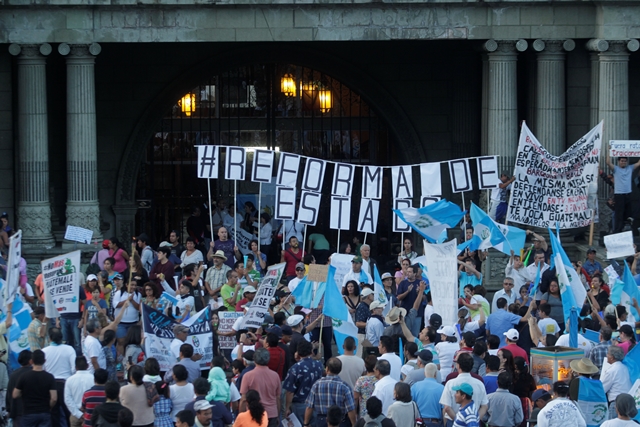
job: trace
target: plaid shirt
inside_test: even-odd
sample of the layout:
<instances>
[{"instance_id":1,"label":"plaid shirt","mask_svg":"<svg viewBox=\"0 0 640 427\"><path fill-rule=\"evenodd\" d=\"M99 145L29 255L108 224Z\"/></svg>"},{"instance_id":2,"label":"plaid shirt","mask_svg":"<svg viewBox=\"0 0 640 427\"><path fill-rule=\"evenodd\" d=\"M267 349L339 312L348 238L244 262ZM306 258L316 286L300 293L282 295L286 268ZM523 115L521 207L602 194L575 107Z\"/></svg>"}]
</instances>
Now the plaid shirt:
<instances>
[{"instance_id":1,"label":"plaid shirt","mask_svg":"<svg viewBox=\"0 0 640 427\"><path fill-rule=\"evenodd\" d=\"M306 400L306 405L314 409L317 415L326 416L330 407L336 405L344 409L345 414L355 409L355 404L353 398L353 393L350 387L337 375L331 375L320 379L312 386L311 391Z\"/></svg>"},{"instance_id":2,"label":"plaid shirt","mask_svg":"<svg viewBox=\"0 0 640 427\"><path fill-rule=\"evenodd\" d=\"M316 320L321 314L322 316L322 309L318 308L314 309L313 308L309 314L309 323L310 323ZM323 327L332 327L332 321L331 317L325 316L324 316L323 320L319 323L317 324L315 328L320 328L321 323ZM323 306L324 304L324 298L323 296L319 304L319 305Z\"/></svg>"},{"instance_id":3,"label":"plaid shirt","mask_svg":"<svg viewBox=\"0 0 640 427\"><path fill-rule=\"evenodd\" d=\"M600 369L602 368L603 360L607 355L608 349L611 345L611 341L601 342L592 348L588 358L593 362L594 366L595 365Z\"/></svg>"},{"instance_id":4,"label":"plaid shirt","mask_svg":"<svg viewBox=\"0 0 640 427\"><path fill-rule=\"evenodd\" d=\"M221 268L217 269L215 266L208 269L205 279L205 282L208 283L210 289L214 290L223 286L227 281L226 276L227 272L231 270L231 268L225 264L222 264Z\"/></svg>"},{"instance_id":5,"label":"plaid shirt","mask_svg":"<svg viewBox=\"0 0 640 427\"><path fill-rule=\"evenodd\" d=\"M36 318L30 322L27 331L28 342L33 351L44 348L48 344L47 342L46 333L44 337L40 337L39 333L41 328L42 322Z\"/></svg>"}]
</instances>

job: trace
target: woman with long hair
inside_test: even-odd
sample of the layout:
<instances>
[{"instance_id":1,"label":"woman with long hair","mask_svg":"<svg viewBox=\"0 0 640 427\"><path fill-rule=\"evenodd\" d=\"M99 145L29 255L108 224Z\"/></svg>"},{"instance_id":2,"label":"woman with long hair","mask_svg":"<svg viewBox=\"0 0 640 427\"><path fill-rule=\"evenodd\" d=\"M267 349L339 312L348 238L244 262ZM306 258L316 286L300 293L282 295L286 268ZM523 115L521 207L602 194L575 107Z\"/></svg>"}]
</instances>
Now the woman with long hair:
<instances>
[{"instance_id":1,"label":"woman with long hair","mask_svg":"<svg viewBox=\"0 0 640 427\"><path fill-rule=\"evenodd\" d=\"M516 370L515 366L514 359L512 352L508 350L503 348L498 351L497 355L500 360L500 368L499 372L509 372L515 379Z\"/></svg>"},{"instance_id":2,"label":"woman with long hair","mask_svg":"<svg viewBox=\"0 0 640 427\"><path fill-rule=\"evenodd\" d=\"M261 402L259 393L255 390L251 389L246 393L247 411L239 413L232 427L266 427L268 424L268 417L265 408Z\"/></svg>"},{"instance_id":3,"label":"woman with long hair","mask_svg":"<svg viewBox=\"0 0 640 427\"><path fill-rule=\"evenodd\" d=\"M548 303L551 307L551 312L549 317L555 320L558 324L560 331L564 330L564 317L562 304L562 300L558 283L557 279L553 279L549 284L548 292L544 293L541 298L541 304Z\"/></svg>"},{"instance_id":4,"label":"woman with long hair","mask_svg":"<svg viewBox=\"0 0 640 427\"><path fill-rule=\"evenodd\" d=\"M141 366L135 365L129 369L127 377L129 384L122 387L120 390L119 398L122 405L132 411L134 416L133 426L150 427L154 425L154 407L148 404L146 388L143 381L144 375L144 370Z\"/></svg>"},{"instance_id":5,"label":"woman with long hair","mask_svg":"<svg viewBox=\"0 0 640 427\"><path fill-rule=\"evenodd\" d=\"M411 260L407 258L406 258L401 261L401 269L396 272L394 277L395 277L396 286L397 286L404 280L408 278L408 270L411 266Z\"/></svg>"},{"instance_id":6,"label":"woman with long hair","mask_svg":"<svg viewBox=\"0 0 640 427\"><path fill-rule=\"evenodd\" d=\"M421 418L419 409L414 401L412 401L411 389L408 383L401 382L397 382L394 387L394 401L387 410L387 417L395 422L396 427L414 427L416 424L416 419Z\"/></svg>"},{"instance_id":7,"label":"woman with long hair","mask_svg":"<svg viewBox=\"0 0 640 427\"><path fill-rule=\"evenodd\" d=\"M150 282L144 285L144 290L142 299L142 303L140 306L140 310L142 311L142 305L146 305L154 309L156 309L158 303L158 299L156 296L156 291L154 287Z\"/></svg>"},{"instance_id":8,"label":"woman with long hair","mask_svg":"<svg viewBox=\"0 0 640 427\"><path fill-rule=\"evenodd\" d=\"M127 263L129 259L129 255L124 247L120 241L115 236L109 239L108 249L109 247L109 257L115 258L115 265L113 266L114 270L120 273L124 273L127 269Z\"/></svg>"},{"instance_id":9,"label":"woman with long hair","mask_svg":"<svg viewBox=\"0 0 640 427\"><path fill-rule=\"evenodd\" d=\"M361 291L359 285L353 280L349 280L343 288L342 296L345 302L352 317L354 316L357 307L361 300L360 295Z\"/></svg>"},{"instance_id":10,"label":"woman with long hair","mask_svg":"<svg viewBox=\"0 0 640 427\"><path fill-rule=\"evenodd\" d=\"M144 361L144 352L142 348L142 339L143 335L141 326L137 325L132 325L128 330L124 340L124 346L125 350L124 355L124 362L133 365Z\"/></svg>"},{"instance_id":11,"label":"woman with long hair","mask_svg":"<svg viewBox=\"0 0 640 427\"><path fill-rule=\"evenodd\" d=\"M250 241L249 246L251 252L254 256L254 265L256 270L262 275L266 272L267 266L267 255L264 253L269 253L264 247L260 248L263 250L258 250L258 240L254 239Z\"/></svg>"},{"instance_id":12,"label":"woman with long hair","mask_svg":"<svg viewBox=\"0 0 640 427\"><path fill-rule=\"evenodd\" d=\"M622 348L626 356L626 354L636 345L636 341L635 334L631 326L627 324L623 324L618 330L619 334L619 342L618 346Z\"/></svg>"},{"instance_id":13,"label":"woman with long hair","mask_svg":"<svg viewBox=\"0 0 640 427\"><path fill-rule=\"evenodd\" d=\"M339 248L339 253L342 254L351 254L353 253L353 249L351 243L347 242L343 243L342 243Z\"/></svg>"},{"instance_id":14,"label":"woman with long hair","mask_svg":"<svg viewBox=\"0 0 640 427\"><path fill-rule=\"evenodd\" d=\"M116 358L113 352L113 346L116 341L116 332L112 330L107 330L103 335L102 342L101 340L103 354L105 355L106 361L106 369L108 373L108 381L117 381L116 371L116 367L117 363Z\"/></svg>"},{"instance_id":15,"label":"woman with long hair","mask_svg":"<svg viewBox=\"0 0 640 427\"><path fill-rule=\"evenodd\" d=\"M417 257L419 255L414 251L413 250L412 245L412 241L409 237L405 237L403 243L403 247L402 251L398 254L398 263L400 263L401 264L404 259L408 259L411 261Z\"/></svg>"},{"instance_id":16,"label":"woman with long hair","mask_svg":"<svg viewBox=\"0 0 640 427\"><path fill-rule=\"evenodd\" d=\"M377 379L374 370L377 360L377 356L369 354L364 360L366 373L357 379L353 389L354 393L354 400L356 404L356 409L360 408L358 413L360 418L364 417L367 413L366 406L366 402L371 396L374 390Z\"/></svg>"},{"instance_id":17,"label":"woman with long hair","mask_svg":"<svg viewBox=\"0 0 640 427\"><path fill-rule=\"evenodd\" d=\"M536 383L534 378L529 372L527 364L524 358L520 356L514 358L515 375L512 387L510 392L520 398L523 412L524 418L520 426L522 427L526 427L527 421L530 417L531 409L531 403L530 399L533 393L536 389Z\"/></svg>"},{"instance_id":18,"label":"woman with long hair","mask_svg":"<svg viewBox=\"0 0 640 427\"><path fill-rule=\"evenodd\" d=\"M149 282L149 277L147 272L144 268L140 256L136 250L133 254L129 261L129 267L131 271L132 275L132 279L136 281L139 286L142 286Z\"/></svg>"}]
</instances>

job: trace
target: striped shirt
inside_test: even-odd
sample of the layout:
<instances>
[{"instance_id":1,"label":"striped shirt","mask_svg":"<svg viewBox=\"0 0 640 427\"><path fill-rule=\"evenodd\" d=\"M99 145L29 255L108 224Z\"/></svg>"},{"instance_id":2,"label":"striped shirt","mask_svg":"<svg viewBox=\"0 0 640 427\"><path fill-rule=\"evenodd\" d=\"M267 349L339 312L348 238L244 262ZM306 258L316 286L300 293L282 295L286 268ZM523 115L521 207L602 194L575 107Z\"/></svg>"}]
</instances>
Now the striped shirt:
<instances>
[{"instance_id":1,"label":"striped shirt","mask_svg":"<svg viewBox=\"0 0 640 427\"><path fill-rule=\"evenodd\" d=\"M211 290L214 290L223 286L227 281L226 277L226 273L232 269L224 263L221 267L222 268L218 269L214 266L208 269L205 280Z\"/></svg>"},{"instance_id":2,"label":"striped shirt","mask_svg":"<svg viewBox=\"0 0 640 427\"><path fill-rule=\"evenodd\" d=\"M85 392L82 398L82 409L84 413L84 427L91 427L91 417L94 410L97 406L102 404L106 402L105 387L100 385L96 385L91 388Z\"/></svg>"},{"instance_id":3,"label":"striped shirt","mask_svg":"<svg viewBox=\"0 0 640 427\"><path fill-rule=\"evenodd\" d=\"M470 403L465 406L460 408L455 420L454 419L453 427L480 427L478 416L478 412L476 407L474 401L470 401Z\"/></svg>"}]
</instances>

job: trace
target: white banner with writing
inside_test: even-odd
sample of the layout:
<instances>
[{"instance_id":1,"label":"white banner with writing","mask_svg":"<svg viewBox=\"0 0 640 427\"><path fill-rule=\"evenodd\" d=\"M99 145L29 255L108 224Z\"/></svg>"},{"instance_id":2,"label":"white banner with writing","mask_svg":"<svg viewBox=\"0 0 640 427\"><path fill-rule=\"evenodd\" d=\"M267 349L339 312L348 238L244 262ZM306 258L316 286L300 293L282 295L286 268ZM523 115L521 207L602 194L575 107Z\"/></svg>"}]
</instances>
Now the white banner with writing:
<instances>
[{"instance_id":1,"label":"white banner with writing","mask_svg":"<svg viewBox=\"0 0 640 427\"><path fill-rule=\"evenodd\" d=\"M428 273L430 289L434 308L436 306L436 312L442 317L443 325L447 325L452 326L456 324L458 319L457 312L458 283L457 244L457 238L442 244L430 244L425 241L424 248Z\"/></svg>"},{"instance_id":2,"label":"white banner with writing","mask_svg":"<svg viewBox=\"0 0 640 427\"><path fill-rule=\"evenodd\" d=\"M41 266L43 278L45 306L45 314L49 319L58 317L63 313L77 313L79 309L79 280L80 262L81 250L72 252L42 261Z\"/></svg>"},{"instance_id":3,"label":"white banner with writing","mask_svg":"<svg viewBox=\"0 0 640 427\"><path fill-rule=\"evenodd\" d=\"M640 140L609 140L609 150L610 157L640 157Z\"/></svg>"},{"instance_id":4,"label":"white banner with writing","mask_svg":"<svg viewBox=\"0 0 640 427\"><path fill-rule=\"evenodd\" d=\"M255 297L249 309L244 317L242 328L260 328L264 322L264 317L268 312L271 299L274 297L277 286L284 271L286 263L281 263L268 267L265 275L261 280Z\"/></svg>"},{"instance_id":5,"label":"white banner with writing","mask_svg":"<svg viewBox=\"0 0 640 427\"><path fill-rule=\"evenodd\" d=\"M614 259L627 257L635 254L634 244L632 231L628 231L626 232L612 234L604 236L604 243L607 250L607 259Z\"/></svg>"}]
</instances>

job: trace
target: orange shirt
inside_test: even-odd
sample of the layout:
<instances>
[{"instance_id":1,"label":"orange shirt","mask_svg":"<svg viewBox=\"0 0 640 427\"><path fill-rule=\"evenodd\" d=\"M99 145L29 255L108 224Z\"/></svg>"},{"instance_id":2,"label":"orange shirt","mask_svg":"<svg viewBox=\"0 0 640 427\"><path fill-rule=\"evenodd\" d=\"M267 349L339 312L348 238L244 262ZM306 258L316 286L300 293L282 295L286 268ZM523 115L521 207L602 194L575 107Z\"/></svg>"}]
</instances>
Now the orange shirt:
<instances>
[{"instance_id":1,"label":"orange shirt","mask_svg":"<svg viewBox=\"0 0 640 427\"><path fill-rule=\"evenodd\" d=\"M268 423L268 419L266 411L263 414L262 421L261 425L254 421L249 411L248 410L237 415L235 422L232 427L267 427Z\"/></svg>"}]
</instances>

